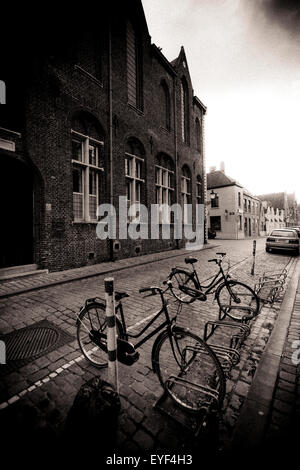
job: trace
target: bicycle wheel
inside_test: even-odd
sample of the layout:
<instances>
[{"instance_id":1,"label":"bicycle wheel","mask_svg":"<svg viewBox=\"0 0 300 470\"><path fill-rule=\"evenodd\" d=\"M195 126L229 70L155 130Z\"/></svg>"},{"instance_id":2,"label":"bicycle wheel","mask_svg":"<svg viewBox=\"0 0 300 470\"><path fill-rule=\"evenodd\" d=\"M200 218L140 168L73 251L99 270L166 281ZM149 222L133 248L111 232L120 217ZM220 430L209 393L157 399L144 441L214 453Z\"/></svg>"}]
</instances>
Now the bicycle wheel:
<instances>
[{"instance_id":1,"label":"bicycle wheel","mask_svg":"<svg viewBox=\"0 0 300 470\"><path fill-rule=\"evenodd\" d=\"M212 349L200 338L192 333L179 327L174 327L169 338L168 331L164 331L157 339L153 347L153 367L158 376L159 380L161 384L168 394L180 407L192 412L220 410L225 394L225 377L219 361Z\"/></svg>"},{"instance_id":2,"label":"bicycle wheel","mask_svg":"<svg viewBox=\"0 0 300 470\"><path fill-rule=\"evenodd\" d=\"M189 295L188 293L184 292L180 289L180 286L197 290L199 290L199 287L196 281L190 272L179 269L175 268L177 269L173 269L169 277L169 281L171 281L171 285L170 288L172 293L176 299L183 303L190 303L196 300L196 296Z\"/></svg>"},{"instance_id":3,"label":"bicycle wheel","mask_svg":"<svg viewBox=\"0 0 300 470\"><path fill-rule=\"evenodd\" d=\"M217 302L222 312L234 320L239 322L243 321L244 317L248 317L250 319L256 316L259 311L259 299L253 289L243 283L236 281L230 280L220 286L216 293Z\"/></svg>"},{"instance_id":4,"label":"bicycle wheel","mask_svg":"<svg viewBox=\"0 0 300 470\"><path fill-rule=\"evenodd\" d=\"M92 330L105 335L104 339L106 342L106 328L107 328L105 312L105 304L91 303L86 306L80 313L77 322L77 337L80 348L85 358L95 366L101 368L107 367L107 352L103 350L91 339L90 334ZM120 336L120 324L118 319L116 319L116 327L118 336Z\"/></svg>"}]
</instances>

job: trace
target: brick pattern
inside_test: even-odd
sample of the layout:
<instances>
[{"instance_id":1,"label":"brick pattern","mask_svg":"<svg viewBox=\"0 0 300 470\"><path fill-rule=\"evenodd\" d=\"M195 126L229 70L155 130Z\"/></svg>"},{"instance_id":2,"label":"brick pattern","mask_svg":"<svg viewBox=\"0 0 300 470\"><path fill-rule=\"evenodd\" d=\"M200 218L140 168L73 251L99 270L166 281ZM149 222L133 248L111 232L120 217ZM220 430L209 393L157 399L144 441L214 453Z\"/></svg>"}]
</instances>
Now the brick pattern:
<instances>
[{"instance_id":1,"label":"brick pattern","mask_svg":"<svg viewBox=\"0 0 300 470\"><path fill-rule=\"evenodd\" d=\"M300 415L300 367L299 363L300 335L300 279L296 296L286 339L281 359L279 372L273 398L272 407L269 425L266 435L266 443L272 447L278 445L282 452L289 452L293 453L297 444L297 440Z\"/></svg>"},{"instance_id":2,"label":"brick pattern","mask_svg":"<svg viewBox=\"0 0 300 470\"><path fill-rule=\"evenodd\" d=\"M4 377L0 386L0 403L6 403L0 413L2 423L9 422L14 434L20 415L22 419L22 428L28 435L36 429L40 432L51 431L57 440L62 435L66 416L78 389L83 382L100 373L103 379L107 379L106 370L98 371L81 358L76 339L74 341L26 366L17 372ZM140 360L131 367L119 366L121 405L116 447L118 452L124 454L159 451L164 452L176 449L176 453L186 453L188 449L197 456L199 441L195 442L188 431L183 432L181 426L156 411L153 406L162 391L157 379L150 367L151 351L153 342L149 341L140 349ZM47 318L75 336L76 330L75 324L76 314L86 298L104 294L103 284L104 274L90 279L84 279L0 300L1 312L0 330L19 328L33 323L42 318ZM233 369L231 377L227 382L227 392L220 424L220 442L223 447L230 440L239 412L247 394L257 365L260 359L278 313L279 303L271 307L265 307L253 323L250 335L244 344L240 363ZM138 288L155 283L160 284L166 277L172 266L184 264L184 253L176 259L165 259L146 266L136 266L115 272L116 288L125 290L131 295L124 302L128 324L134 326L159 307L158 297L142 298L138 293ZM285 256L269 256L263 250L263 240L258 247L256 273L254 277L250 276L252 260L248 249L239 251L232 250L232 275L252 285L267 267L271 269L281 268L290 260ZM206 303L196 303L185 307L178 318L178 323L202 335L204 323L217 318L218 308L211 297ZM213 256L210 249L197 253L200 278L207 279L215 272L215 267L206 261ZM205 444L205 433L201 437L201 443L212 447L216 444L210 440Z\"/></svg>"},{"instance_id":3,"label":"brick pattern","mask_svg":"<svg viewBox=\"0 0 300 470\"><path fill-rule=\"evenodd\" d=\"M126 196L124 154L127 138L133 137L139 140L145 151L145 182L143 190L143 201L148 207L155 202L155 181L154 162L157 155L162 152L168 155L177 164L176 179L178 198L180 204L180 179L182 166L187 163L192 173L192 200L196 204L196 175L204 178L203 149L197 150L195 119L203 120L204 109L193 101L193 88L183 51L173 67L151 43L140 2L135 0L114 11L111 30L112 110L109 106L109 48L108 19L103 10L102 25L99 29L100 42L82 29L81 34L72 32L72 47L70 48L66 37L59 45L59 54L53 55L44 51L43 58L28 55L28 81L23 85L24 113L19 127L22 132L22 140L19 144L17 157L31 166L35 176L35 234L34 261L39 267L57 271L110 260L110 248L107 241L97 239L95 223L73 223L72 196L71 131L73 117L84 113L96 120L104 135L104 174L101 178L101 202L110 202L110 177L113 173L113 203L118 208L118 195ZM143 112L128 104L127 88L126 23L128 17L134 25L139 25L142 54L143 86ZM115 259L136 256L136 245L140 247L139 254L168 250L177 246L171 234L170 240L120 240L121 249L114 253ZM180 80L183 75L186 80L189 90L189 118L190 140L188 145L183 143L177 131L180 127ZM170 95L171 125L169 130L163 126L164 105L160 97L160 84L163 79L168 86ZM101 59L96 76L90 74L95 56ZM110 111L112 118L112 169L110 165ZM90 252L94 253L94 258L89 260ZM16 115L20 116L21 111L17 108ZM84 63L81 52L84 47Z\"/></svg>"}]
</instances>

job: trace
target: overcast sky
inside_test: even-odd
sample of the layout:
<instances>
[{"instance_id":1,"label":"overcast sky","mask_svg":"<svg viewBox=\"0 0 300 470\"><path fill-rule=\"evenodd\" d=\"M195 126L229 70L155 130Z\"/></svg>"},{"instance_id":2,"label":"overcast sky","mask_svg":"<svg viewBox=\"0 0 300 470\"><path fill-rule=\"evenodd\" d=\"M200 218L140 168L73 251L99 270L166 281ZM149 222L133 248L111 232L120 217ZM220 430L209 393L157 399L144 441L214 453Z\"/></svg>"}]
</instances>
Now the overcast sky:
<instances>
[{"instance_id":1,"label":"overcast sky","mask_svg":"<svg viewBox=\"0 0 300 470\"><path fill-rule=\"evenodd\" d=\"M179 55L180 47L184 46L195 93L208 108L206 119L206 167L215 166L219 168L220 162L224 161L226 174L235 178L254 194L284 191L295 192L300 204L300 0L142 0L150 34L154 43L161 48L163 53L170 61Z\"/></svg>"}]
</instances>

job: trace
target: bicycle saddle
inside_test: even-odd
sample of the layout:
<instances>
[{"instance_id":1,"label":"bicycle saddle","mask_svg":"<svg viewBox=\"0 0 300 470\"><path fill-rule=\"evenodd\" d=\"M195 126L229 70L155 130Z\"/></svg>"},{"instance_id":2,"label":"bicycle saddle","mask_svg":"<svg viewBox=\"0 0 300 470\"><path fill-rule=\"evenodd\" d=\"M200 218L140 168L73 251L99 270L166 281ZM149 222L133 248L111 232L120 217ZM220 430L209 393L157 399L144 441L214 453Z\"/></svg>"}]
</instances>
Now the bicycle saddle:
<instances>
[{"instance_id":1,"label":"bicycle saddle","mask_svg":"<svg viewBox=\"0 0 300 470\"><path fill-rule=\"evenodd\" d=\"M115 300L118 301L119 301L124 298L129 297L129 294L125 292L115 292Z\"/></svg>"},{"instance_id":2,"label":"bicycle saddle","mask_svg":"<svg viewBox=\"0 0 300 470\"><path fill-rule=\"evenodd\" d=\"M198 260L198 259L191 257L186 257L185 259L185 263L188 264L192 264L197 262Z\"/></svg>"}]
</instances>

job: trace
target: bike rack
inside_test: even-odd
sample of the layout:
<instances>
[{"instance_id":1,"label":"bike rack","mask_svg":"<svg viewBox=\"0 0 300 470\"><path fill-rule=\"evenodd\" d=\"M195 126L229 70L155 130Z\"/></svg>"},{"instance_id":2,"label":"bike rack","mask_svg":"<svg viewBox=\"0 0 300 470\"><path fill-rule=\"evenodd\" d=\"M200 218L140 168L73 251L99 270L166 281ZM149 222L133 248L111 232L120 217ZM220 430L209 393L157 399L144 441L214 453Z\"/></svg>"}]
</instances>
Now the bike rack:
<instances>
[{"instance_id":1,"label":"bike rack","mask_svg":"<svg viewBox=\"0 0 300 470\"><path fill-rule=\"evenodd\" d=\"M267 303L272 305L274 302L278 301L284 289L284 285L287 277L287 271L285 267L282 271L278 272L266 272L259 278L258 282L255 286L254 289L256 293L259 297L262 302L267 304Z\"/></svg>"}]
</instances>

